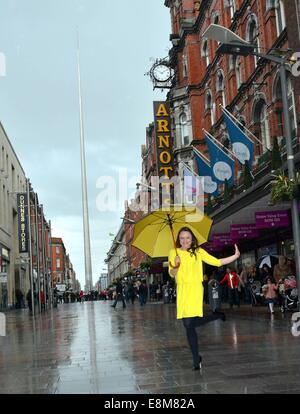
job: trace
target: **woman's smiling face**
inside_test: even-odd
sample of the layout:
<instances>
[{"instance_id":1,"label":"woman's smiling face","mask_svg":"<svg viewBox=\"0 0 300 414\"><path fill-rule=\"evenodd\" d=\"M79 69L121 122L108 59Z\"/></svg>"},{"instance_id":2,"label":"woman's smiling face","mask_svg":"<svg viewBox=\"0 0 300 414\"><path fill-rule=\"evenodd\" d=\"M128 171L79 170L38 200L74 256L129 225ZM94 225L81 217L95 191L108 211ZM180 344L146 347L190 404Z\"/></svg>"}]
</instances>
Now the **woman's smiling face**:
<instances>
[{"instance_id":1,"label":"woman's smiling face","mask_svg":"<svg viewBox=\"0 0 300 414\"><path fill-rule=\"evenodd\" d=\"M191 247L192 243L192 236L190 232L186 231L182 231L179 236L179 240L181 247L183 250L187 250Z\"/></svg>"}]
</instances>

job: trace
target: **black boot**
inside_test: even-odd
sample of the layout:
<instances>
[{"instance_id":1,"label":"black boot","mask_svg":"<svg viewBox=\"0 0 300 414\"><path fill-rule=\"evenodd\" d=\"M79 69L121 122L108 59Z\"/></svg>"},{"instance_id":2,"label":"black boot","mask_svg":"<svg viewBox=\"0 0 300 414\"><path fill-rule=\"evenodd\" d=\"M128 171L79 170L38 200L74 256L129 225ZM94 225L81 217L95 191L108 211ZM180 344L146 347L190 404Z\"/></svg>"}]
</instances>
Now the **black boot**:
<instances>
[{"instance_id":1,"label":"black boot","mask_svg":"<svg viewBox=\"0 0 300 414\"><path fill-rule=\"evenodd\" d=\"M199 361L198 365L194 365L193 370L193 371L197 371L201 370L202 366L202 358L199 354Z\"/></svg>"}]
</instances>

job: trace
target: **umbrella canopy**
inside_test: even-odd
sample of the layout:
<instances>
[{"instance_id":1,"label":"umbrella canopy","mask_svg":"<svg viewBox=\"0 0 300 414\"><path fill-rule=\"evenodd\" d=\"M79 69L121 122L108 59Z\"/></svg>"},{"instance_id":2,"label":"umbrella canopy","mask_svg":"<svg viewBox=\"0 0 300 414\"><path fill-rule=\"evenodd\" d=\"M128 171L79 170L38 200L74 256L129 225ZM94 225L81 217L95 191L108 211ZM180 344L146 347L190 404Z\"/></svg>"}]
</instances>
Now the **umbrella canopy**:
<instances>
[{"instance_id":1,"label":"umbrella canopy","mask_svg":"<svg viewBox=\"0 0 300 414\"><path fill-rule=\"evenodd\" d=\"M151 257L163 257L168 256L171 249L175 247L175 241L181 228L188 227L195 235L200 245L207 241L212 224L212 220L201 212L197 208L185 207L173 207L165 211L161 209L149 214L136 223L134 229L134 233L132 245L141 250Z\"/></svg>"},{"instance_id":2,"label":"umbrella canopy","mask_svg":"<svg viewBox=\"0 0 300 414\"><path fill-rule=\"evenodd\" d=\"M271 268L275 266L278 262L278 256L274 255L265 255L261 257L260 257L257 262L257 265L260 269L261 268L265 265L267 265Z\"/></svg>"}]
</instances>

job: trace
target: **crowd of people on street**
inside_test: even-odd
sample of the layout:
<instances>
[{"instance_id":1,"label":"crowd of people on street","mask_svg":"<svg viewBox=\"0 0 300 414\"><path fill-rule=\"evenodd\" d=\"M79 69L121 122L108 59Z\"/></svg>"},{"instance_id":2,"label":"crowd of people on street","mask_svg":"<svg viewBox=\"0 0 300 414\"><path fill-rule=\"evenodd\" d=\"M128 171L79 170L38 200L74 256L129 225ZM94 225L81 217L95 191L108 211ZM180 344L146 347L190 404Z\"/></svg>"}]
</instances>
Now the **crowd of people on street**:
<instances>
[{"instance_id":1,"label":"crowd of people on street","mask_svg":"<svg viewBox=\"0 0 300 414\"><path fill-rule=\"evenodd\" d=\"M220 268L215 270L209 276L204 274L204 297L205 303L209 304L209 297L208 292L209 280L215 279L220 286L221 302L228 302L231 309L235 306L240 307L241 302L254 306L261 305L269 305L270 313L274 314L274 305L276 304L283 310L286 291L286 286L289 286L286 280L294 280L290 284L292 288L296 288L295 266L293 260L283 256L278 256L278 263L271 267L265 264L260 268L255 265L247 266L243 266L238 269L231 267L226 267L225 275Z\"/></svg>"},{"instance_id":2,"label":"crowd of people on street","mask_svg":"<svg viewBox=\"0 0 300 414\"><path fill-rule=\"evenodd\" d=\"M221 304L228 303L230 308L239 307L241 303L254 306L267 304L272 315L276 304L284 312L287 291L296 291L295 265L292 259L282 256L278 256L278 263L271 267L264 263L261 268L254 264L250 266L243 266L237 269L232 266L226 266L225 272L222 267L216 268L210 273L206 272L203 276L204 302L210 305L209 292L210 281L217 282ZM119 301L125 309L128 304L139 303L142 308L148 302L162 302L166 304L176 303L177 290L175 281L171 279L165 282L154 282L149 284L143 279L130 280L119 278L109 287L100 291L94 290L87 292L61 292L54 288L52 298L54 308L59 304L100 300L108 300L113 301L112 307L116 308ZM20 309L25 308L27 303L28 308L32 312L32 299L31 288L25 295L20 289L16 289L15 295L16 299L15 308ZM34 293L35 304L40 306L44 311L49 301L42 289L38 294ZM296 306L298 298L294 299Z\"/></svg>"}]
</instances>

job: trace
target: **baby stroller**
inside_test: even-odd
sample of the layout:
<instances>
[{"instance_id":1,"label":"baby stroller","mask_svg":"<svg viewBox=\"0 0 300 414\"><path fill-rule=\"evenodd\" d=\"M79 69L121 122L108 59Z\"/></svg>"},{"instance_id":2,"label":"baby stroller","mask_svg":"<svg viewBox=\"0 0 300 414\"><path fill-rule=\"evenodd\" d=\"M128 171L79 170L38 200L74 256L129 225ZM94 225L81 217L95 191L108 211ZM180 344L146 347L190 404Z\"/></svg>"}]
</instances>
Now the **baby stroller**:
<instances>
[{"instance_id":1,"label":"baby stroller","mask_svg":"<svg viewBox=\"0 0 300 414\"><path fill-rule=\"evenodd\" d=\"M296 277L292 275L285 277L285 279L279 285L279 294L281 297L281 312L283 313L288 310L292 310L297 308L298 302L298 292L297 288Z\"/></svg>"}]
</instances>

